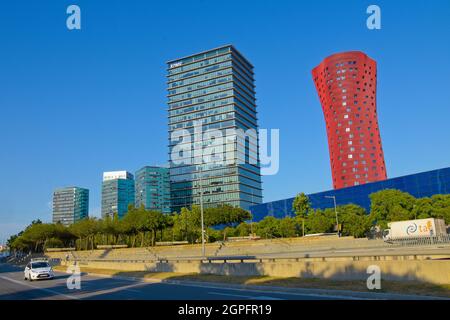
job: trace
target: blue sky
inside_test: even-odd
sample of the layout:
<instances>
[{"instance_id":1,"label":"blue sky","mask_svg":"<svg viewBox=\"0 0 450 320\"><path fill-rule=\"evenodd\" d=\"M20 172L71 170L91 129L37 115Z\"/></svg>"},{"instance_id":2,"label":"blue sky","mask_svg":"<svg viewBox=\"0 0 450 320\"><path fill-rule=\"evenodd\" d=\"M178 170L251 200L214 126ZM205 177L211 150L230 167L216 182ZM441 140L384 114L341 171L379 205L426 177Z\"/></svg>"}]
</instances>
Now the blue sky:
<instances>
[{"instance_id":1,"label":"blue sky","mask_svg":"<svg viewBox=\"0 0 450 320\"><path fill-rule=\"evenodd\" d=\"M90 189L90 212L99 217L102 171L126 169L133 172L142 166L167 163L168 157L165 61L226 44L234 44L255 66L260 128L280 128L280 171L276 176L263 177L264 201L270 201L293 196L297 192L314 192L331 189L332 185L324 120L311 76L311 70L329 54L350 50L362 50L378 62L378 101L379 123L389 177L450 166L450 88L449 84L450 66L450 1L260 1L95 1L75 0L19 1L2 2L0 13L0 165L2 178L0 185L0 242L36 218L50 222L52 190L60 186L76 185ZM66 27L66 8L71 4L80 5L82 17L82 31L69 31ZM371 4L380 5L382 12L382 30L371 31L366 28L366 8Z\"/></svg>"}]
</instances>

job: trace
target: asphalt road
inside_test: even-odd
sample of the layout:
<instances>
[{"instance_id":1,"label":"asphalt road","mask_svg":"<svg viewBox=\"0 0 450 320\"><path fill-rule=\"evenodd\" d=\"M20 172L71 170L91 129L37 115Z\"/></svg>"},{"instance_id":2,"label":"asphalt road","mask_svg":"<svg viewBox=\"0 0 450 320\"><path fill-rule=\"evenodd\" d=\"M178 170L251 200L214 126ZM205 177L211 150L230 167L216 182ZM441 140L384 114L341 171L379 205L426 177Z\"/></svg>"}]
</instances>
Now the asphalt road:
<instances>
[{"instance_id":1,"label":"asphalt road","mask_svg":"<svg viewBox=\"0 0 450 320\"><path fill-rule=\"evenodd\" d=\"M346 298L331 294L327 296L320 294L307 294L276 292L230 288L224 288L219 286L198 284L199 285L184 284L150 283L132 280L100 277L89 275L81 275L81 289L75 289L71 290L67 288L67 274L57 273L53 280L42 280L30 282L23 279L23 269L0 263L0 300L36 300L45 299L58 300L62 299L93 300L107 300L111 299L118 300L256 300L315 300L320 299L324 300Z\"/></svg>"}]
</instances>

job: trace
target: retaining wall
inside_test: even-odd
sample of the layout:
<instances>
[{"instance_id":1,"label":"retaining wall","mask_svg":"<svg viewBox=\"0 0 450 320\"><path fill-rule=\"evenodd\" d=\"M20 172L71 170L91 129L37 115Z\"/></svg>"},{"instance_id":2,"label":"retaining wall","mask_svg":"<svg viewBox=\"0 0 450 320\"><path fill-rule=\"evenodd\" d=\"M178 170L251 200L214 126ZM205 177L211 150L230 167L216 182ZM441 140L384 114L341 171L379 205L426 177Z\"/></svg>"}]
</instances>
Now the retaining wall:
<instances>
[{"instance_id":1,"label":"retaining wall","mask_svg":"<svg viewBox=\"0 0 450 320\"><path fill-rule=\"evenodd\" d=\"M125 272L136 271L161 272L192 273L243 276L256 276L260 275L280 277L320 278L338 280L364 280L368 278L367 268L372 265L376 265L380 267L382 280L417 281L438 284L450 284L450 260L422 260L415 256L406 256L393 259L384 259L368 258L355 261L349 258L331 259L324 261L320 259L274 259L240 262L226 261L212 261L208 262L195 260L190 261L146 262L122 262L100 261L82 261L78 262L82 272L84 267L107 269L112 269ZM67 265L63 260L62 264Z\"/></svg>"}]
</instances>

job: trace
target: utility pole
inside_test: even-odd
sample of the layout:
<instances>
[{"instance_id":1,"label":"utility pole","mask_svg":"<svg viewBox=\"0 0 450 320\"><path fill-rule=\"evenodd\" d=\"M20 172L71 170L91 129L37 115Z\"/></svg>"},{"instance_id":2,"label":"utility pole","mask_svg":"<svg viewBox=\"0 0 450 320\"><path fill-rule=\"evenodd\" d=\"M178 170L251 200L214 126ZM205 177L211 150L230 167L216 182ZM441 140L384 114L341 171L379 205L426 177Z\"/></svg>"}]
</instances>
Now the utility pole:
<instances>
[{"instance_id":1,"label":"utility pole","mask_svg":"<svg viewBox=\"0 0 450 320\"><path fill-rule=\"evenodd\" d=\"M203 195L202 176L202 168L200 165L200 171L199 169L200 175L200 201L201 219L201 223L202 241L202 255L204 259L206 255L205 252L205 240L204 223L204 219L203 200Z\"/></svg>"},{"instance_id":2,"label":"utility pole","mask_svg":"<svg viewBox=\"0 0 450 320\"><path fill-rule=\"evenodd\" d=\"M340 237L340 233L339 226L338 217L336 201L336 197L334 196L325 196L325 198L332 198L334 201L334 205L336 220L336 224L338 236Z\"/></svg>"}]
</instances>

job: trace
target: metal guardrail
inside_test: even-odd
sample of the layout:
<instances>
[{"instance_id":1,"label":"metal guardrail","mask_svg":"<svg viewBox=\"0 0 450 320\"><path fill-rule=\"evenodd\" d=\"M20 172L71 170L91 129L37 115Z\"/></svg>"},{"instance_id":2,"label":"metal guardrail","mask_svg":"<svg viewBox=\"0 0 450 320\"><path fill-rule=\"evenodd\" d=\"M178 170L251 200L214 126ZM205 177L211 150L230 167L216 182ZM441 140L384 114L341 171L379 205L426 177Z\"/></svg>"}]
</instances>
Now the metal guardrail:
<instances>
[{"instance_id":1,"label":"metal guardrail","mask_svg":"<svg viewBox=\"0 0 450 320\"><path fill-rule=\"evenodd\" d=\"M155 242L155 246L166 246L183 245L187 245L190 243L187 241L162 241L158 242Z\"/></svg>"},{"instance_id":2,"label":"metal guardrail","mask_svg":"<svg viewBox=\"0 0 450 320\"><path fill-rule=\"evenodd\" d=\"M121 249L128 248L128 245L97 245L96 248L100 250L109 249Z\"/></svg>"},{"instance_id":3,"label":"metal guardrail","mask_svg":"<svg viewBox=\"0 0 450 320\"><path fill-rule=\"evenodd\" d=\"M450 244L450 235L437 235L439 236L425 237L399 237L386 240L384 241L387 243L391 245L402 246L424 246L431 245L446 244Z\"/></svg>"}]
</instances>

